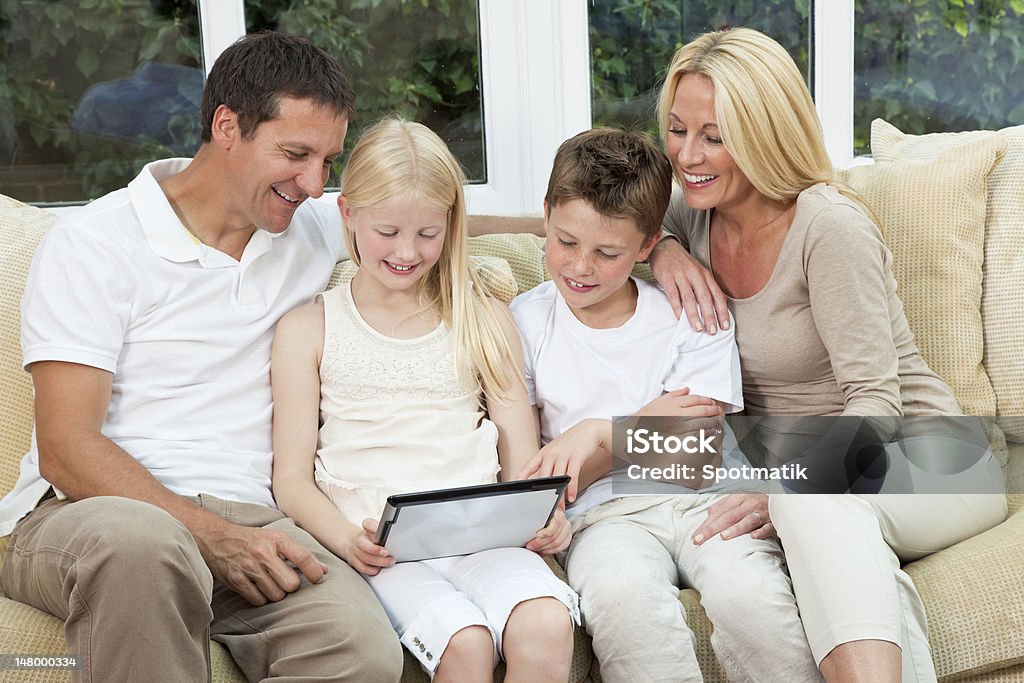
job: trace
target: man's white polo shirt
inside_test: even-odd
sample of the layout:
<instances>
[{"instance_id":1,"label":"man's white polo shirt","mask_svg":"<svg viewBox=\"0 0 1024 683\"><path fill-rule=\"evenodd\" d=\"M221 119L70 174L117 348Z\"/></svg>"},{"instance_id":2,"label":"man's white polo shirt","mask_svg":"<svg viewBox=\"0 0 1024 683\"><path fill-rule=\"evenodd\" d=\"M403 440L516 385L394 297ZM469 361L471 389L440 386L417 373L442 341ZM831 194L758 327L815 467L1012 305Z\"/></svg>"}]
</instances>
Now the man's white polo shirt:
<instances>
[{"instance_id":1,"label":"man's white polo shirt","mask_svg":"<svg viewBox=\"0 0 1024 683\"><path fill-rule=\"evenodd\" d=\"M132 455L169 489L183 495L207 493L223 498L271 506L271 428L272 408L269 369L273 330L280 317L324 289L334 265L344 251L339 214L334 203L309 200L298 208L288 229L277 236L257 229L238 261L195 240L175 214L157 182L187 167L187 158L149 163L130 184L58 220L42 241L32 263L23 300L22 341L24 365L46 360L80 363L113 373L112 399L102 433ZM18 519L32 509L50 485L40 477L35 439L22 464L18 485L0 504L0 536L9 533Z\"/></svg>"}]
</instances>

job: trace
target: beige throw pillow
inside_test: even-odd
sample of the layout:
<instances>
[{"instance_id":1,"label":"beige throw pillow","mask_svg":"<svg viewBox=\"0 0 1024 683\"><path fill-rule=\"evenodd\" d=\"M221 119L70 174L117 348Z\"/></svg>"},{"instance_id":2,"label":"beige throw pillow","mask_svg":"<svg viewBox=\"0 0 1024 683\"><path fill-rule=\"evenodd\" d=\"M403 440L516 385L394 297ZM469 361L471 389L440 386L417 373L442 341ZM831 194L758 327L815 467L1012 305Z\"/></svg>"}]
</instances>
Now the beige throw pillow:
<instances>
[{"instance_id":1,"label":"beige throw pillow","mask_svg":"<svg viewBox=\"0 0 1024 683\"><path fill-rule=\"evenodd\" d=\"M988 177L988 187L981 312L984 329L984 366L995 391L998 422L1010 440L1024 443L1024 321L1019 300L1024 289L1024 126L1016 126L997 131L1007 143L1006 154ZM876 120L872 127L872 150L876 160L886 162L904 159L927 160L953 149L959 149L990 137L992 132L942 133L916 136L905 134L884 121Z\"/></svg>"},{"instance_id":2,"label":"beige throw pillow","mask_svg":"<svg viewBox=\"0 0 1024 683\"><path fill-rule=\"evenodd\" d=\"M876 157L876 164L841 171L840 177L861 196L874 213L893 256L895 277L910 327L926 362L951 386L964 412L973 415L995 415L995 395L982 363L984 348L981 320L982 269L987 178L994 165L1001 159L1007 143L994 131L927 159L898 158L887 162Z\"/></svg>"}]
</instances>

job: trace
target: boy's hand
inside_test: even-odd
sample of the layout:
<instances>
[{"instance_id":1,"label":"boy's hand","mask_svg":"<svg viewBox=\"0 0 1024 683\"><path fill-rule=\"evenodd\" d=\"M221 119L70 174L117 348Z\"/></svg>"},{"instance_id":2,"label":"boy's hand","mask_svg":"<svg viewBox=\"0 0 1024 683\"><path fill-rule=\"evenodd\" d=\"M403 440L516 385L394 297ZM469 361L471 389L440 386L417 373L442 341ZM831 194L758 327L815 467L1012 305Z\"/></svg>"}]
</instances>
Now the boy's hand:
<instances>
[{"instance_id":1,"label":"boy's hand","mask_svg":"<svg viewBox=\"0 0 1024 683\"><path fill-rule=\"evenodd\" d=\"M524 467L514 479L524 479L567 474L571 479L566 489L565 499L570 503L575 501L578 491L580 472L586 462L596 455L607 455L611 452L612 434L612 426L609 420L588 419L580 422L546 445ZM609 456L608 469L611 464Z\"/></svg>"},{"instance_id":2,"label":"boy's hand","mask_svg":"<svg viewBox=\"0 0 1024 683\"><path fill-rule=\"evenodd\" d=\"M554 513L548 525L537 533L533 539L527 543L526 548L542 555L550 555L560 552L569 546L571 538L571 527L562 509L558 508Z\"/></svg>"},{"instance_id":3,"label":"boy's hand","mask_svg":"<svg viewBox=\"0 0 1024 683\"><path fill-rule=\"evenodd\" d=\"M724 414L722 407L713 399L702 396L689 394L689 388L685 387L674 391L666 393L654 399L635 414L639 417L716 417Z\"/></svg>"},{"instance_id":4,"label":"boy's hand","mask_svg":"<svg viewBox=\"0 0 1024 683\"><path fill-rule=\"evenodd\" d=\"M362 529L358 529L347 539L346 544L347 551L344 558L355 570L364 575L373 576L379 573L380 569L393 566L395 561L385 548L375 543L378 521L370 517L363 520Z\"/></svg>"}]
</instances>

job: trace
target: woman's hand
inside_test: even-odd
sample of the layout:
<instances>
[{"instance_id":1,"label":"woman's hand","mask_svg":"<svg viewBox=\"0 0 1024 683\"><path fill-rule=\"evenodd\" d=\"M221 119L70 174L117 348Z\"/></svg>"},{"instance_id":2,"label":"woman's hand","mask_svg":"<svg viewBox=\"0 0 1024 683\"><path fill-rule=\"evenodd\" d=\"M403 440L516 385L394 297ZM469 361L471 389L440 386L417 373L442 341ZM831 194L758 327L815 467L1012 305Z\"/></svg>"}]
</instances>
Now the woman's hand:
<instances>
[{"instance_id":1,"label":"woman's hand","mask_svg":"<svg viewBox=\"0 0 1024 683\"><path fill-rule=\"evenodd\" d=\"M385 548L375 543L378 521L371 518L367 518L363 520L361 529L354 528L354 532L346 540L344 547L346 551L343 555L343 559L359 573L369 576L373 576L379 573L380 569L393 566L395 561Z\"/></svg>"},{"instance_id":2,"label":"woman's hand","mask_svg":"<svg viewBox=\"0 0 1024 683\"><path fill-rule=\"evenodd\" d=\"M705 521L698 527L693 536L693 542L698 546L718 533L725 540L748 533L756 539L776 538L776 531L769 517L767 495L754 493L734 493L727 495L708 508L708 515Z\"/></svg>"},{"instance_id":3,"label":"woman's hand","mask_svg":"<svg viewBox=\"0 0 1024 683\"><path fill-rule=\"evenodd\" d=\"M540 530L534 538L525 545L527 549L542 555L550 555L560 552L568 547L571 539L571 527L561 508L556 508L549 523L544 529Z\"/></svg>"},{"instance_id":4,"label":"woman's hand","mask_svg":"<svg viewBox=\"0 0 1024 683\"><path fill-rule=\"evenodd\" d=\"M698 332L703 331L706 325L709 334L716 334L719 328L728 330L730 323L727 298L709 271L701 266L675 239L665 238L656 245L649 258L653 274L665 292L677 317L684 311L692 328ZM703 323L699 312L704 312Z\"/></svg>"},{"instance_id":5,"label":"woman's hand","mask_svg":"<svg viewBox=\"0 0 1024 683\"><path fill-rule=\"evenodd\" d=\"M609 420L588 419L583 420L543 447L523 468L514 478L524 479L568 474L571 478L566 490L566 500L570 503L575 501L579 487L580 473L585 464L594 457L603 457L608 461L602 464L602 471L610 471L611 463L610 456L612 437L612 426Z\"/></svg>"}]
</instances>

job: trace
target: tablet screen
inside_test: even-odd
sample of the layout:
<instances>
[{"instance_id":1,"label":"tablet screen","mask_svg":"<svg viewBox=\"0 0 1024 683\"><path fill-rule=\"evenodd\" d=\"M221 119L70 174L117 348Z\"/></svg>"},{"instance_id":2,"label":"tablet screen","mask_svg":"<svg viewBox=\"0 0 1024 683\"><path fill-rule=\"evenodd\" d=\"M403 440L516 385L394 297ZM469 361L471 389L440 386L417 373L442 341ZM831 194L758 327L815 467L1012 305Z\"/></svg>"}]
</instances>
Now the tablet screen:
<instances>
[{"instance_id":1,"label":"tablet screen","mask_svg":"<svg viewBox=\"0 0 1024 683\"><path fill-rule=\"evenodd\" d=\"M398 562L411 561L468 554L501 547L523 547L548 522L570 477L562 476L391 496L380 522L377 542L385 546Z\"/></svg>"}]
</instances>

